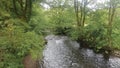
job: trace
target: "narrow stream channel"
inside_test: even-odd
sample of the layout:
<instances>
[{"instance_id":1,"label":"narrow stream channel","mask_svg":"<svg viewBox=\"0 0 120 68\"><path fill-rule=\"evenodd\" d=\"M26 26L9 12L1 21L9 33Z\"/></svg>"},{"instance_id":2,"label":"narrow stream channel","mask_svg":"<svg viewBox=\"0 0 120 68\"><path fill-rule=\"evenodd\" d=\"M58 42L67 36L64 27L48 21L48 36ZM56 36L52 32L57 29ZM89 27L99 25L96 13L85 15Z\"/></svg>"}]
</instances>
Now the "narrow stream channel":
<instances>
[{"instance_id":1,"label":"narrow stream channel","mask_svg":"<svg viewBox=\"0 0 120 68\"><path fill-rule=\"evenodd\" d=\"M73 41L71 41L68 37L64 36L58 36L50 35L45 38L46 39L48 43L47 42L46 47L43 53L44 59L43 58L44 66L46 68L120 68L120 58L114 57L110 57L110 59L108 60L104 60L102 55L100 54L95 54L92 50L88 49L77 49L79 48L79 44L77 42Z\"/></svg>"}]
</instances>

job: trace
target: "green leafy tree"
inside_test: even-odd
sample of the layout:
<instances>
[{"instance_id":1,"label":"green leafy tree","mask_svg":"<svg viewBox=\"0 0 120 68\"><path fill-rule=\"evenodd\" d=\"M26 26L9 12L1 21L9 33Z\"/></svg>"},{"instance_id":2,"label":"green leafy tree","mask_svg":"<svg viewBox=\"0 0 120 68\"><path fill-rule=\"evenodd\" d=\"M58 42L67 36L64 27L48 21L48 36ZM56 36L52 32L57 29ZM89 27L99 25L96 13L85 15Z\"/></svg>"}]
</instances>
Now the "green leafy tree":
<instances>
[{"instance_id":1,"label":"green leafy tree","mask_svg":"<svg viewBox=\"0 0 120 68\"><path fill-rule=\"evenodd\" d=\"M32 11L32 1L26 0L11 0L7 1L1 0L0 3L1 3L0 6L0 10L1 8L0 13L0 68L23 68L23 58L27 55L32 54L32 56L36 58L40 58L42 55L42 51L44 47L43 45L44 45L43 35L41 34L37 34L37 33L33 28L32 30L33 26L31 26L30 21L30 20L34 19L32 17L31 19L32 12L34 13L36 13ZM33 16L35 17L38 15Z\"/></svg>"}]
</instances>

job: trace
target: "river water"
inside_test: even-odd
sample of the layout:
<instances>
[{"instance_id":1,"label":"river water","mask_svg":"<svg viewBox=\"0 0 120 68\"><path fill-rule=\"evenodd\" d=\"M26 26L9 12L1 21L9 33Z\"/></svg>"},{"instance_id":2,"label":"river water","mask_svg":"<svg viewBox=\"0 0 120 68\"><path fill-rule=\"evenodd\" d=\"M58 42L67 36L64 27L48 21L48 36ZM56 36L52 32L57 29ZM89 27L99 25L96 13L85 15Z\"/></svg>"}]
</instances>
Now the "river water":
<instances>
[{"instance_id":1,"label":"river water","mask_svg":"<svg viewBox=\"0 0 120 68\"><path fill-rule=\"evenodd\" d=\"M92 50L88 49L79 49L79 44L76 42L69 39L68 37L64 36L58 36L50 35L45 38L47 41L46 48L44 49L43 56L44 56L43 60L44 64L43 63L44 68L120 68L120 58L114 57L111 56L109 60L105 60L101 54L95 54Z\"/></svg>"}]
</instances>

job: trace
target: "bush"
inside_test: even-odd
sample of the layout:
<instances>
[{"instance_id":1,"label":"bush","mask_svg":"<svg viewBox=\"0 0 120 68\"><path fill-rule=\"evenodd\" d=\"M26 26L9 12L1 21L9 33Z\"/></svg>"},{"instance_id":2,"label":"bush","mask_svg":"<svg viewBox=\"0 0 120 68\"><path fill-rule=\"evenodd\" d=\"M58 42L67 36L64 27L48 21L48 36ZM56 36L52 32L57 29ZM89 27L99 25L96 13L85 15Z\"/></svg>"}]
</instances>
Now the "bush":
<instances>
[{"instance_id":1,"label":"bush","mask_svg":"<svg viewBox=\"0 0 120 68\"><path fill-rule=\"evenodd\" d=\"M15 23L19 23L20 21L18 20L10 19L6 21L5 21L7 25L8 26L6 26L1 29L0 30L0 68L23 68L22 59L23 61L24 56L29 55L27 54L31 54L35 57L33 58L37 58L41 56L40 54L43 54L41 53L44 47L43 44L44 46L44 41L42 36L37 34L33 31L27 31L27 33L25 29L27 29L23 26L21 26Z\"/></svg>"},{"instance_id":2,"label":"bush","mask_svg":"<svg viewBox=\"0 0 120 68\"><path fill-rule=\"evenodd\" d=\"M70 36L73 40L77 40L78 44L79 42L81 47L90 48L95 49L93 50L98 51L103 47L107 45L106 41L107 42L106 34L106 30L105 30L104 26L100 25L102 26L100 26L96 24L92 25L94 24L88 24L90 25L83 27L85 28L77 28L77 27L72 29L70 32Z\"/></svg>"}]
</instances>

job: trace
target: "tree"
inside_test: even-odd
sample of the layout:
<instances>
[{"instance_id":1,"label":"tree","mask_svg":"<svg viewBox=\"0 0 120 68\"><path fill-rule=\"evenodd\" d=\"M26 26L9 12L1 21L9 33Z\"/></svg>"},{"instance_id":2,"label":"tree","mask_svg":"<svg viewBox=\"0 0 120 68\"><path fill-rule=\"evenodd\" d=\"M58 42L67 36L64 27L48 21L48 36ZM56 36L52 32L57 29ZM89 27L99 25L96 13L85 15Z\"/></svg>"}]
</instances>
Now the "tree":
<instances>
[{"instance_id":1,"label":"tree","mask_svg":"<svg viewBox=\"0 0 120 68\"><path fill-rule=\"evenodd\" d=\"M91 1L85 0L80 0L82 1L76 0L74 0L74 5L76 17L77 21L77 25L83 27L84 27L87 14L87 10L88 6Z\"/></svg>"},{"instance_id":2,"label":"tree","mask_svg":"<svg viewBox=\"0 0 120 68\"><path fill-rule=\"evenodd\" d=\"M113 20L115 16L116 9L119 2L119 0L109 0L108 5L108 27L107 31L108 39L108 45L111 46L112 46L113 42L112 44L112 37L111 34L112 36L112 31L113 27L112 29L113 24Z\"/></svg>"},{"instance_id":3,"label":"tree","mask_svg":"<svg viewBox=\"0 0 120 68\"><path fill-rule=\"evenodd\" d=\"M32 0L12 0L13 2L13 10L15 14L18 18L22 19L28 22L30 19L32 7Z\"/></svg>"},{"instance_id":4,"label":"tree","mask_svg":"<svg viewBox=\"0 0 120 68\"><path fill-rule=\"evenodd\" d=\"M43 35L37 34L33 28L32 30L33 26L31 26L30 21L31 20L32 20L31 16L32 14L30 13L34 13L36 12L32 12L32 0L11 0L7 1L3 0L0 0L0 68L23 68L23 66L22 61L25 56L29 54L31 54L36 58L42 57L42 55L40 55L43 49L44 42ZM36 22L31 22L34 23ZM39 6L38 8L40 8ZM36 15L35 16L36 18Z\"/></svg>"}]
</instances>

